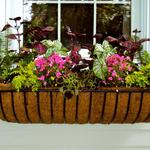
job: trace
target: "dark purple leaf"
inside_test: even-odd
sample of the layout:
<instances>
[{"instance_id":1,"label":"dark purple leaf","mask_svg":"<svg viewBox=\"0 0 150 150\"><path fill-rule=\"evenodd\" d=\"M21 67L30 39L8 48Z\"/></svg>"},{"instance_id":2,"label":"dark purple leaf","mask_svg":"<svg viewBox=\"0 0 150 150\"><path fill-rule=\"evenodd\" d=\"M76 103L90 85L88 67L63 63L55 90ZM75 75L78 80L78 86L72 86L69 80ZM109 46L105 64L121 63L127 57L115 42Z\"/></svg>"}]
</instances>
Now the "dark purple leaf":
<instances>
[{"instance_id":1,"label":"dark purple leaf","mask_svg":"<svg viewBox=\"0 0 150 150\"><path fill-rule=\"evenodd\" d=\"M70 56L73 62L75 62L77 65L81 59L81 55L77 52L80 50L80 47L76 46L78 47L74 47L71 52L71 56Z\"/></svg>"},{"instance_id":2,"label":"dark purple leaf","mask_svg":"<svg viewBox=\"0 0 150 150\"><path fill-rule=\"evenodd\" d=\"M23 22L19 22L22 24L31 24L31 22L26 20L21 21Z\"/></svg>"},{"instance_id":3,"label":"dark purple leaf","mask_svg":"<svg viewBox=\"0 0 150 150\"><path fill-rule=\"evenodd\" d=\"M103 34L99 33L98 33L94 35L93 34L93 38L94 38L98 39L96 38L101 39L103 38Z\"/></svg>"},{"instance_id":4,"label":"dark purple leaf","mask_svg":"<svg viewBox=\"0 0 150 150\"><path fill-rule=\"evenodd\" d=\"M114 42L118 42L119 40L118 39L111 36L108 36L104 39L111 43Z\"/></svg>"},{"instance_id":5,"label":"dark purple leaf","mask_svg":"<svg viewBox=\"0 0 150 150\"><path fill-rule=\"evenodd\" d=\"M118 39L118 41L126 41L130 40L129 36L125 34L121 35Z\"/></svg>"},{"instance_id":6,"label":"dark purple leaf","mask_svg":"<svg viewBox=\"0 0 150 150\"><path fill-rule=\"evenodd\" d=\"M85 64L81 65L75 65L72 69L73 72L80 72L82 68L83 69L84 69L88 67L88 64Z\"/></svg>"},{"instance_id":7,"label":"dark purple leaf","mask_svg":"<svg viewBox=\"0 0 150 150\"><path fill-rule=\"evenodd\" d=\"M7 29L13 27L11 25L7 23L3 28L1 32L5 31Z\"/></svg>"},{"instance_id":8,"label":"dark purple leaf","mask_svg":"<svg viewBox=\"0 0 150 150\"><path fill-rule=\"evenodd\" d=\"M10 39L17 39L16 35L14 34L8 34L6 37Z\"/></svg>"},{"instance_id":9,"label":"dark purple leaf","mask_svg":"<svg viewBox=\"0 0 150 150\"><path fill-rule=\"evenodd\" d=\"M79 34L81 33L76 33L77 36L81 37L85 37L87 35L85 33Z\"/></svg>"},{"instance_id":10,"label":"dark purple leaf","mask_svg":"<svg viewBox=\"0 0 150 150\"><path fill-rule=\"evenodd\" d=\"M37 53L40 54L44 54L46 51L46 46L41 43L37 43L34 45L34 49L36 49Z\"/></svg>"},{"instance_id":11,"label":"dark purple leaf","mask_svg":"<svg viewBox=\"0 0 150 150\"><path fill-rule=\"evenodd\" d=\"M75 37L76 35L76 34L71 32L67 32L67 35Z\"/></svg>"},{"instance_id":12,"label":"dark purple leaf","mask_svg":"<svg viewBox=\"0 0 150 150\"><path fill-rule=\"evenodd\" d=\"M16 52L16 50L9 50L9 52Z\"/></svg>"},{"instance_id":13,"label":"dark purple leaf","mask_svg":"<svg viewBox=\"0 0 150 150\"><path fill-rule=\"evenodd\" d=\"M21 20L21 17L17 17L13 18L8 18L11 20L17 21Z\"/></svg>"},{"instance_id":14,"label":"dark purple leaf","mask_svg":"<svg viewBox=\"0 0 150 150\"><path fill-rule=\"evenodd\" d=\"M50 32L54 31L54 27L50 26L48 26L44 28L41 30L44 31Z\"/></svg>"},{"instance_id":15,"label":"dark purple leaf","mask_svg":"<svg viewBox=\"0 0 150 150\"><path fill-rule=\"evenodd\" d=\"M140 47L141 44L137 42L131 41L126 41L124 42L120 42L120 45L126 49L127 50L132 52L136 52Z\"/></svg>"},{"instance_id":16,"label":"dark purple leaf","mask_svg":"<svg viewBox=\"0 0 150 150\"><path fill-rule=\"evenodd\" d=\"M145 38L138 41L141 45L144 41L145 42L150 41L150 38Z\"/></svg>"},{"instance_id":17,"label":"dark purple leaf","mask_svg":"<svg viewBox=\"0 0 150 150\"><path fill-rule=\"evenodd\" d=\"M65 95L65 98L66 96L69 101L70 97L71 99L73 95L70 91L66 91L64 95Z\"/></svg>"},{"instance_id":18,"label":"dark purple leaf","mask_svg":"<svg viewBox=\"0 0 150 150\"><path fill-rule=\"evenodd\" d=\"M132 31L134 32L132 33L140 33L141 31L137 29L136 29Z\"/></svg>"},{"instance_id":19,"label":"dark purple leaf","mask_svg":"<svg viewBox=\"0 0 150 150\"><path fill-rule=\"evenodd\" d=\"M66 31L67 35L75 37L76 35L76 34L72 32L70 27L68 26L66 26L67 33Z\"/></svg>"}]
</instances>

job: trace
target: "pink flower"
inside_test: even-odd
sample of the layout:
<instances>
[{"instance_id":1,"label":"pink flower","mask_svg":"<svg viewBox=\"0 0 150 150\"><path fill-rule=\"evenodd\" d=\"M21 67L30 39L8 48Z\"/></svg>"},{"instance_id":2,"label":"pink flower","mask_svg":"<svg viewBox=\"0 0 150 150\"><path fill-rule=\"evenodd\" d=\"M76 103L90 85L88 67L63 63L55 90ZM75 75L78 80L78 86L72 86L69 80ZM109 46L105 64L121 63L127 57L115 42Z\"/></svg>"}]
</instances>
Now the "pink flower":
<instances>
[{"instance_id":1,"label":"pink flower","mask_svg":"<svg viewBox=\"0 0 150 150\"><path fill-rule=\"evenodd\" d=\"M116 75L117 75L115 70L113 70L112 75L112 77L116 77Z\"/></svg>"},{"instance_id":2,"label":"pink flower","mask_svg":"<svg viewBox=\"0 0 150 150\"><path fill-rule=\"evenodd\" d=\"M103 80L102 83L106 85L107 84L105 80Z\"/></svg>"},{"instance_id":3,"label":"pink flower","mask_svg":"<svg viewBox=\"0 0 150 150\"><path fill-rule=\"evenodd\" d=\"M69 56L65 57L65 62L70 62L71 61Z\"/></svg>"},{"instance_id":4,"label":"pink flower","mask_svg":"<svg viewBox=\"0 0 150 150\"><path fill-rule=\"evenodd\" d=\"M44 81L45 80L45 76L43 75L37 79L40 79L38 80Z\"/></svg>"},{"instance_id":5,"label":"pink flower","mask_svg":"<svg viewBox=\"0 0 150 150\"><path fill-rule=\"evenodd\" d=\"M120 77L118 77L118 81L122 81L123 79Z\"/></svg>"},{"instance_id":6,"label":"pink flower","mask_svg":"<svg viewBox=\"0 0 150 150\"><path fill-rule=\"evenodd\" d=\"M131 71L132 69L133 68L129 66L128 69L128 71Z\"/></svg>"},{"instance_id":7,"label":"pink flower","mask_svg":"<svg viewBox=\"0 0 150 150\"><path fill-rule=\"evenodd\" d=\"M39 68L44 68L44 66L45 66L47 62L45 58L41 57L39 57L35 59L35 65Z\"/></svg>"},{"instance_id":8,"label":"pink flower","mask_svg":"<svg viewBox=\"0 0 150 150\"><path fill-rule=\"evenodd\" d=\"M112 67L108 67L108 72L112 72L113 68Z\"/></svg>"},{"instance_id":9,"label":"pink flower","mask_svg":"<svg viewBox=\"0 0 150 150\"><path fill-rule=\"evenodd\" d=\"M60 72L56 72L56 77L59 78L62 74Z\"/></svg>"},{"instance_id":10,"label":"pink flower","mask_svg":"<svg viewBox=\"0 0 150 150\"><path fill-rule=\"evenodd\" d=\"M108 80L112 81L114 79L112 77L108 77Z\"/></svg>"}]
</instances>

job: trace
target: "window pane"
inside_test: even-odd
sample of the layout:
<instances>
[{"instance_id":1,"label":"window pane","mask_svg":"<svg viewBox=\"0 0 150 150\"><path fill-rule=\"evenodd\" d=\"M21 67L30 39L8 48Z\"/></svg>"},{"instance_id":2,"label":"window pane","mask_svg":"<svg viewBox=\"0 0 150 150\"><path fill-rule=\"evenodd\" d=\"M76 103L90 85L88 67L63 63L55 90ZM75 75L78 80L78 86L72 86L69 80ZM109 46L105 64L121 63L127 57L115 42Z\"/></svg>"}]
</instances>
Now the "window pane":
<instances>
[{"instance_id":1,"label":"window pane","mask_svg":"<svg viewBox=\"0 0 150 150\"><path fill-rule=\"evenodd\" d=\"M102 5L97 5L97 33L103 34L105 36L109 35L115 37L117 37L123 34L127 34L130 35L131 23L131 10L130 5L118 5L104 4L100 4Z\"/></svg>"},{"instance_id":2,"label":"window pane","mask_svg":"<svg viewBox=\"0 0 150 150\"><path fill-rule=\"evenodd\" d=\"M83 43L88 42L92 43L93 27L93 5L91 4L62 4L61 16L62 18L62 35L61 37L62 41L65 45L69 42L69 38L66 33L65 26L69 26L71 28L72 32L86 34L86 39L83 35L83 37L78 37L78 39L76 39L80 41L80 43Z\"/></svg>"},{"instance_id":3,"label":"window pane","mask_svg":"<svg viewBox=\"0 0 150 150\"><path fill-rule=\"evenodd\" d=\"M30 10L29 14L30 12L31 25L34 26L38 26L42 27L51 26L55 28L55 30L49 34L47 38L50 39L57 39L57 4L39 4L33 3L31 6ZM25 40L23 41L27 41L29 40Z\"/></svg>"}]
</instances>

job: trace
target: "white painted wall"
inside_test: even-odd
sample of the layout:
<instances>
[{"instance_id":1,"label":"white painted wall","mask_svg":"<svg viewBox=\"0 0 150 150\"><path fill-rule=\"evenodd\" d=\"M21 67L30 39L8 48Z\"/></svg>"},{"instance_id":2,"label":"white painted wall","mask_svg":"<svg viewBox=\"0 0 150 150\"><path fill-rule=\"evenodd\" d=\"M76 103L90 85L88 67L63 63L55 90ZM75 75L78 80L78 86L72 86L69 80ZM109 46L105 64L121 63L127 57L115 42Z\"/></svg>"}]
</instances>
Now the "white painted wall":
<instances>
[{"instance_id":1,"label":"white painted wall","mask_svg":"<svg viewBox=\"0 0 150 150\"><path fill-rule=\"evenodd\" d=\"M49 150L47 149L54 150L136 150L150 150L150 124L146 124L124 125L103 125L99 124L93 125L37 125L39 124L34 125L26 124L28 125L15 124L3 122L0 122L0 150L27 150L25 149L32 150Z\"/></svg>"},{"instance_id":2,"label":"white painted wall","mask_svg":"<svg viewBox=\"0 0 150 150\"><path fill-rule=\"evenodd\" d=\"M141 30L140 37L143 38L150 38L150 0L132 0L132 22L131 20L132 32L135 29ZM142 45L144 45L144 49L148 51L150 51L150 42L146 42Z\"/></svg>"},{"instance_id":3,"label":"white painted wall","mask_svg":"<svg viewBox=\"0 0 150 150\"><path fill-rule=\"evenodd\" d=\"M33 124L35 125L28 124L26 125L11 123L0 121L0 150L150 150L150 123L145 124L123 125L103 125L99 124L93 125L51 125ZM3 25L7 21L9 17L22 16L22 5L21 0L0 0L0 31ZM141 7L148 7L150 8L148 0L133 0L134 4L132 8L132 29L139 28L148 29L148 15L145 14L147 19L141 20L142 13L146 11L146 8L142 11L140 11ZM141 34L144 37L150 35L149 30L145 33L144 29ZM8 11L5 11L6 6ZM144 23L143 27L141 23Z\"/></svg>"}]
</instances>

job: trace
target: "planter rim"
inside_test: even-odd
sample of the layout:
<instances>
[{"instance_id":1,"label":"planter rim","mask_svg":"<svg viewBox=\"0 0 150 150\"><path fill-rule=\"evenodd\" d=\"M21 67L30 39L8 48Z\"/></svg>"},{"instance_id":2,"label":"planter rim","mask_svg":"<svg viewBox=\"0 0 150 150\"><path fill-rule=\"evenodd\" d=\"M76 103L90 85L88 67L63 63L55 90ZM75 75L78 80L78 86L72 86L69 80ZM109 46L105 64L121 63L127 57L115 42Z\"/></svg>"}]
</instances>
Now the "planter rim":
<instances>
[{"instance_id":1,"label":"planter rim","mask_svg":"<svg viewBox=\"0 0 150 150\"><path fill-rule=\"evenodd\" d=\"M100 87L96 89L83 89L77 90L80 92L150 92L150 88L146 88L134 87ZM0 83L0 92L16 92L16 88L15 90L10 83L6 84ZM40 88L37 92L59 92L59 88L55 87L42 87L44 88ZM20 90L20 92L32 92L32 90L30 89L22 89L24 90Z\"/></svg>"}]
</instances>

